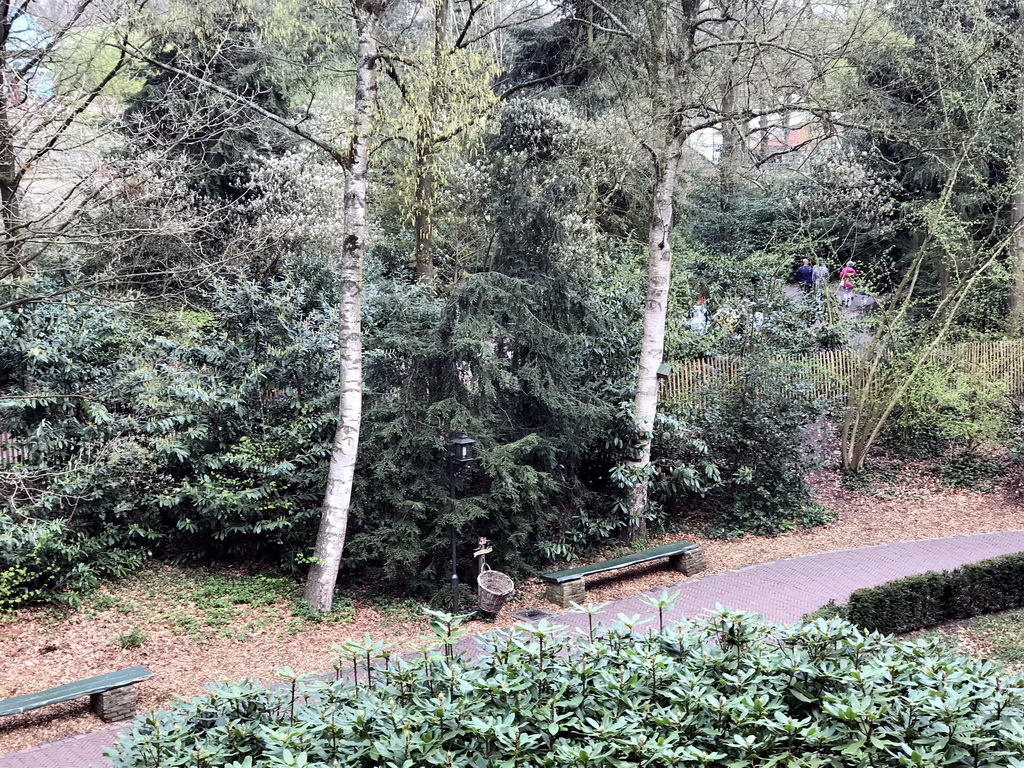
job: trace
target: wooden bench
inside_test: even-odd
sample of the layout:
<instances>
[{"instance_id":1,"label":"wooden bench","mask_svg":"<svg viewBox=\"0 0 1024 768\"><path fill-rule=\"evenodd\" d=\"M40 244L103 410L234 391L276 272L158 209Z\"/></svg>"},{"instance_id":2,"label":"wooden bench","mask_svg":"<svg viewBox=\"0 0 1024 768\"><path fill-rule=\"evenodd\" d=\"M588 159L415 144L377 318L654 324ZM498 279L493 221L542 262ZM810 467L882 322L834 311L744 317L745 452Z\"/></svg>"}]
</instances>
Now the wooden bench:
<instances>
[{"instance_id":1,"label":"wooden bench","mask_svg":"<svg viewBox=\"0 0 1024 768\"><path fill-rule=\"evenodd\" d=\"M585 590L584 577L629 566L665 558L669 559L670 566L688 576L701 572L706 568L704 551L695 543L683 541L668 544L605 561L541 575L541 579L547 583L546 595L547 599L563 608L571 607L572 602L582 604L585 598Z\"/></svg>"},{"instance_id":2,"label":"wooden bench","mask_svg":"<svg viewBox=\"0 0 1024 768\"><path fill-rule=\"evenodd\" d=\"M106 721L123 720L134 716L137 702L137 693L134 684L152 677L153 673L142 665L88 678L35 693L0 701L0 716L18 714L41 707L90 695L93 712Z\"/></svg>"}]
</instances>

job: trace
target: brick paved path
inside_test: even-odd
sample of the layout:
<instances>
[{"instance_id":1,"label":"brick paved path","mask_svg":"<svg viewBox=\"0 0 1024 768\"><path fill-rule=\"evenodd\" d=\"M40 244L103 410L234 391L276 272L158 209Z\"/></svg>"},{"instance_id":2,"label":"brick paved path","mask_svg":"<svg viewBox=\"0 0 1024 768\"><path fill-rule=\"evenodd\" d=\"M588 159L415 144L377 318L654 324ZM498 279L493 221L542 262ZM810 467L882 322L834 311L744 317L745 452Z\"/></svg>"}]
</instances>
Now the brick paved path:
<instances>
[{"instance_id":1,"label":"brick paved path","mask_svg":"<svg viewBox=\"0 0 1024 768\"><path fill-rule=\"evenodd\" d=\"M968 563L1004 554L1024 551L1024 530L896 543L796 557L682 582L666 590L680 593L675 606L665 619L675 619L711 610L718 605L761 613L770 621L790 622L832 600L843 603L856 588L879 585L891 580L932 570L946 570ZM111 765L101 756L104 749L114 742L122 726L59 741L21 752L0 756L0 768L103 768ZM600 615L609 624L620 614L650 616L656 612L638 595L609 603ZM558 616L555 623L582 630L587 626L587 617L567 612ZM475 655L478 648L470 637L459 644L469 653ZM659 595L660 587L647 594Z\"/></svg>"}]
</instances>

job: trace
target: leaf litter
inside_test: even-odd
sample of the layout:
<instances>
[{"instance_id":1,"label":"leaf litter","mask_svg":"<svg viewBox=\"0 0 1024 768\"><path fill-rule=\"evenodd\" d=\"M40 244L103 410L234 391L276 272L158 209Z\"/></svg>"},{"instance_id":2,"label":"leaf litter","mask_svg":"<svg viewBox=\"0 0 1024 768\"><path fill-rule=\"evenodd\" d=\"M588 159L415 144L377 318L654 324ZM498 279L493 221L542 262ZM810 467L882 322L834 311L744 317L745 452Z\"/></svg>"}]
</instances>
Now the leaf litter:
<instances>
[{"instance_id":1,"label":"leaf litter","mask_svg":"<svg viewBox=\"0 0 1024 768\"><path fill-rule=\"evenodd\" d=\"M293 600L282 593L257 603L236 603L227 595L189 602L189 572L153 562L136 578L106 588L76 610L49 607L21 611L0 619L0 698L16 696L136 664L146 665L155 676L139 686L139 711L163 706L176 697L197 695L209 681L255 678L268 682L276 681L275 669L290 667L300 674L328 671L334 662L331 646L346 640L362 640L367 634L403 652L423 645L427 627L408 601L391 606L357 598L341 608L338 621L314 623L295 615ZM664 534L649 541L650 546L681 538L696 541L705 549L708 569L704 575L807 554L907 540L1024 529L1024 511L1009 493L943 489L921 464L904 466L889 482L875 483L869 492L844 487L835 468L809 471L815 501L837 514L837 520L828 526L784 533L774 537L752 536L726 540ZM0 719L0 753L22 750L53 740L112 727L91 714L87 698ZM663 561L623 569L610 576L587 580L588 602L604 602L679 583L684 578ZM557 610L543 599L543 584L534 577L517 587L513 605L505 609L495 623L470 622L470 631L483 632L517 623L510 611L523 604ZM964 639L960 647L985 653L992 646ZM269 591L280 588L280 580L267 580ZM123 641L134 633L137 647Z\"/></svg>"}]
</instances>

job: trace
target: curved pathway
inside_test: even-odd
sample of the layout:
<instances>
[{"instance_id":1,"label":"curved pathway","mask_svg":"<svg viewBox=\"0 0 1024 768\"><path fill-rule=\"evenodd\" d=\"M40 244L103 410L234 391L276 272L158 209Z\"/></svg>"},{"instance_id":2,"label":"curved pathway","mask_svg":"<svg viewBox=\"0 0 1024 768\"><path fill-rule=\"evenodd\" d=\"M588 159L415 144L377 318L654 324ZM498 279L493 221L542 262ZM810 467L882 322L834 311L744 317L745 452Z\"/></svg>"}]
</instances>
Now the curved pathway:
<instances>
[{"instance_id":1,"label":"curved pathway","mask_svg":"<svg viewBox=\"0 0 1024 768\"><path fill-rule=\"evenodd\" d=\"M685 581L666 589L669 593L680 592L675 605L665 618L673 620L712 610L718 605L760 613L770 621L784 623L797 620L831 600L841 603L855 590L931 570L948 570L964 564L1000 555L1024 551L1024 534L1023 530L894 543L807 555ZM102 758L102 751L114 742L122 725L0 757L0 768L104 768L111 764ZM654 616L656 611L639 595L611 602L602 610L601 617L607 624L620 615ZM586 615L562 613L553 622L583 631L587 625ZM478 652L477 645L469 637L459 644L472 655ZM644 594L655 596L663 592L660 588Z\"/></svg>"}]
</instances>

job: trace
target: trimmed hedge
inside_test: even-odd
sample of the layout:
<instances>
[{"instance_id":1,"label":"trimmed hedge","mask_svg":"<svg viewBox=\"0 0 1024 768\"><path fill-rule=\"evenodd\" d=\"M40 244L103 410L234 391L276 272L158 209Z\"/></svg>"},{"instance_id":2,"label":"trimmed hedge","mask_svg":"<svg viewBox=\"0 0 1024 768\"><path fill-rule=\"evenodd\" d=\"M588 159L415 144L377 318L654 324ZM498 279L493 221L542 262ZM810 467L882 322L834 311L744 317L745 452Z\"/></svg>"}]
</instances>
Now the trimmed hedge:
<instances>
[{"instance_id":1,"label":"trimmed hedge","mask_svg":"<svg viewBox=\"0 0 1024 768\"><path fill-rule=\"evenodd\" d=\"M892 581L877 587L861 589L852 594L844 612L849 621L868 630L898 634L934 626L948 621L1024 607L1024 552L989 559L966 565L951 571L933 572Z\"/></svg>"}]
</instances>

